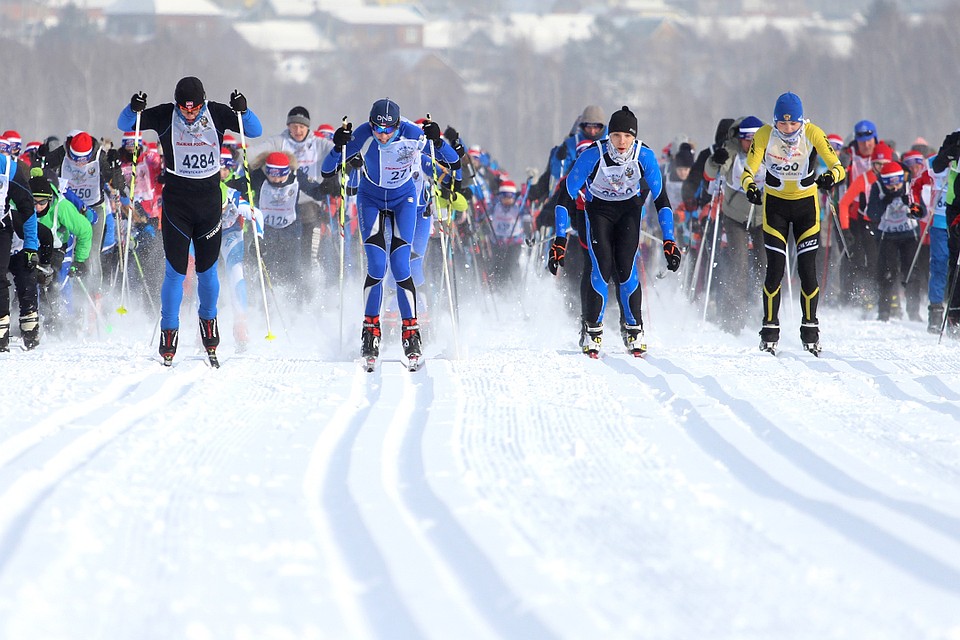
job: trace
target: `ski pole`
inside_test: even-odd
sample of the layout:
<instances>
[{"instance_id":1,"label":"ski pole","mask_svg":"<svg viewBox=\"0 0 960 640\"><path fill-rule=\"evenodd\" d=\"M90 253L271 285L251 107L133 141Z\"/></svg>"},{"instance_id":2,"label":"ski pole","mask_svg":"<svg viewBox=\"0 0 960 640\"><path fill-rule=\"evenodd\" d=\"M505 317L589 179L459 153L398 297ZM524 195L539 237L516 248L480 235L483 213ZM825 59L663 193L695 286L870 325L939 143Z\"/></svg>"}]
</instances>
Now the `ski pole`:
<instances>
[{"instance_id":1,"label":"ski pole","mask_svg":"<svg viewBox=\"0 0 960 640\"><path fill-rule=\"evenodd\" d=\"M927 237L929 230L932 225L932 215L930 222L926 225L922 234L906 277L902 283L905 287L909 283L914 269L915 267L924 242Z\"/></svg>"},{"instance_id":2,"label":"ski pole","mask_svg":"<svg viewBox=\"0 0 960 640\"><path fill-rule=\"evenodd\" d=\"M447 260L447 247L442 212L441 208L437 207L439 223L441 227L440 234L441 248L443 255L443 260L442 264L444 281L447 292L456 357L460 360L459 338L449 271ZM430 140L430 155L433 178L431 185L434 206L439 203L440 190L438 182L438 175L436 162L434 141ZM447 208L448 217L452 219L452 208ZM430 116L428 112L426 121L430 122ZM455 191L450 196L454 197Z\"/></svg>"},{"instance_id":3,"label":"ski pole","mask_svg":"<svg viewBox=\"0 0 960 640\"><path fill-rule=\"evenodd\" d=\"M707 271L705 287L704 303L703 308L702 321L706 321L712 282L712 276L716 259L716 247L718 238L720 234L720 225L721 213L718 208L714 225L714 231L712 239L709 259L710 259ZM722 188L718 188L718 193L722 193Z\"/></svg>"},{"instance_id":4,"label":"ski pole","mask_svg":"<svg viewBox=\"0 0 960 640\"><path fill-rule=\"evenodd\" d=\"M340 240L339 265L339 345L342 352L344 341L344 288L345 266L345 233L346 211L347 185L346 152L343 148L341 152L340 175L340 194L341 200L339 210ZM345 114L342 119L342 125L347 132L352 131L352 126Z\"/></svg>"},{"instance_id":5,"label":"ski pole","mask_svg":"<svg viewBox=\"0 0 960 640\"><path fill-rule=\"evenodd\" d=\"M141 123L141 112L137 111L136 116L130 190L130 210L128 214L126 235L126 239L124 247L123 258L120 263L120 268L122 269L121 284L120 306L117 309L117 314L124 315L128 312L125 306L128 277L128 270L129 248L131 240L132 225L135 199L135 189L136 175L139 156L139 151Z\"/></svg>"},{"instance_id":6,"label":"ski pole","mask_svg":"<svg viewBox=\"0 0 960 640\"><path fill-rule=\"evenodd\" d=\"M264 310L267 328L266 340L273 340L276 338L271 329L264 273L263 262L260 249L259 238L256 228L256 222L251 218L251 226L253 230L254 242L257 261L259 269L259 278L261 286ZM242 151L244 169L246 181L248 202L251 208L255 206L253 197L251 177L249 169L248 160L247 147L242 119L242 115L238 112L235 112L238 120L238 126Z\"/></svg>"},{"instance_id":7,"label":"ski pole","mask_svg":"<svg viewBox=\"0 0 960 640\"><path fill-rule=\"evenodd\" d=\"M107 333L112 333L112 327L107 320L103 317L101 313L85 285L79 276L76 280L84 294L94 313L97 320L97 337L100 338L99 326L102 322Z\"/></svg>"}]
</instances>

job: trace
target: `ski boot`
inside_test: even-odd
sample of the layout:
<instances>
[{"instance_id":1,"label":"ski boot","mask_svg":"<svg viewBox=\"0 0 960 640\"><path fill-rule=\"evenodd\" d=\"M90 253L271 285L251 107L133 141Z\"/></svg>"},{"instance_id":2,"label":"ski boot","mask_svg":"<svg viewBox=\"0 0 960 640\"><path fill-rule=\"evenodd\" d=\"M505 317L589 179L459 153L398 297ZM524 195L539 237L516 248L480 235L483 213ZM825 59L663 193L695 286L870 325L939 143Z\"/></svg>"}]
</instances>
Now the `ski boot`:
<instances>
[{"instance_id":1,"label":"ski boot","mask_svg":"<svg viewBox=\"0 0 960 640\"><path fill-rule=\"evenodd\" d=\"M172 366L173 360L177 349L178 341L178 329L161 329L159 349L159 353L162 358L162 364L165 366Z\"/></svg>"},{"instance_id":2,"label":"ski boot","mask_svg":"<svg viewBox=\"0 0 960 640\"><path fill-rule=\"evenodd\" d=\"M381 338L380 316L364 316L361 340L361 356L364 358L366 371L372 372L379 354L379 349Z\"/></svg>"},{"instance_id":3,"label":"ski boot","mask_svg":"<svg viewBox=\"0 0 960 640\"><path fill-rule=\"evenodd\" d=\"M34 311L20 317L20 329L24 350L31 350L35 348L39 345L39 317L37 312Z\"/></svg>"},{"instance_id":4,"label":"ski boot","mask_svg":"<svg viewBox=\"0 0 960 640\"><path fill-rule=\"evenodd\" d=\"M943 304L930 304L928 307L928 317L927 332L933 334L939 334L940 331L943 324L944 308Z\"/></svg>"},{"instance_id":5,"label":"ski boot","mask_svg":"<svg viewBox=\"0 0 960 640\"><path fill-rule=\"evenodd\" d=\"M642 325L627 325L621 321L620 331L624 344L630 354L636 357L642 357L646 350L646 345L644 342L644 333Z\"/></svg>"},{"instance_id":6,"label":"ski boot","mask_svg":"<svg viewBox=\"0 0 960 640\"><path fill-rule=\"evenodd\" d=\"M602 340L602 332L603 330L602 323L595 323L585 320L581 320L581 332L579 344L584 354L594 359L598 359Z\"/></svg>"},{"instance_id":7,"label":"ski boot","mask_svg":"<svg viewBox=\"0 0 960 640\"><path fill-rule=\"evenodd\" d=\"M800 328L800 333L803 349L809 352L815 356L819 356L821 350L821 346L819 342L819 329L817 321L803 322Z\"/></svg>"},{"instance_id":8,"label":"ski boot","mask_svg":"<svg viewBox=\"0 0 960 640\"><path fill-rule=\"evenodd\" d=\"M0 317L0 352L9 352L9 315Z\"/></svg>"},{"instance_id":9,"label":"ski boot","mask_svg":"<svg viewBox=\"0 0 960 640\"><path fill-rule=\"evenodd\" d=\"M778 324L769 324L765 323L760 332L760 341L759 350L776 355L779 338L780 329Z\"/></svg>"},{"instance_id":10,"label":"ski boot","mask_svg":"<svg viewBox=\"0 0 960 640\"><path fill-rule=\"evenodd\" d=\"M211 319L206 319L200 318L199 323L202 343L209 361L211 368L219 368L220 364L217 356L216 351L220 341L217 318L215 317Z\"/></svg>"},{"instance_id":11,"label":"ski boot","mask_svg":"<svg viewBox=\"0 0 960 640\"><path fill-rule=\"evenodd\" d=\"M420 363L420 359L422 355L422 344L419 326L417 318L402 319L402 342L404 353L408 360L408 370L413 371L418 370Z\"/></svg>"}]
</instances>

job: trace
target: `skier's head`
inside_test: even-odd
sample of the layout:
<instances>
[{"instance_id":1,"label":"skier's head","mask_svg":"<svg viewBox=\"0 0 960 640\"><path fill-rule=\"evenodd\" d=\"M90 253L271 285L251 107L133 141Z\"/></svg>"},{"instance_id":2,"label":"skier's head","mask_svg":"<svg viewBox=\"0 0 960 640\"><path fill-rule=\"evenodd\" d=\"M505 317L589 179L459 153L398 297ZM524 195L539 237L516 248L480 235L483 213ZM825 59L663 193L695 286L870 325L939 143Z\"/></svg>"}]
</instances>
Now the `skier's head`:
<instances>
[{"instance_id":1,"label":"skier's head","mask_svg":"<svg viewBox=\"0 0 960 640\"><path fill-rule=\"evenodd\" d=\"M827 136L828 141L836 152L840 152L844 146L844 141L843 137L836 133L832 133Z\"/></svg>"},{"instance_id":2,"label":"skier's head","mask_svg":"<svg viewBox=\"0 0 960 640\"><path fill-rule=\"evenodd\" d=\"M305 139L310 132L310 116L308 110L302 106L295 106L288 112L286 123L289 132L294 141L301 142Z\"/></svg>"},{"instance_id":3,"label":"skier's head","mask_svg":"<svg viewBox=\"0 0 960 640\"><path fill-rule=\"evenodd\" d=\"M389 98L385 98L375 101L371 108L369 116L369 121L375 132L382 133L391 133L399 126L401 119L400 107L397 103Z\"/></svg>"},{"instance_id":4,"label":"skier's head","mask_svg":"<svg viewBox=\"0 0 960 640\"><path fill-rule=\"evenodd\" d=\"M35 211L42 216L52 199L54 195L53 189L49 181L41 175L34 176L29 179L29 185L34 199L35 207Z\"/></svg>"},{"instance_id":5,"label":"skier's head","mask_svg":"<svg viewBox=\"0 0 960 640\"><path fill-rule=\"evenodd\" d=\"M857 151L860 156L870 156L879 141L876 125L871 120L860 120L854 126L854 138L856 142Z\"/></svg>"},{"instance_id":6,"label":"skier's head","mask_svg":"<svg viewBox=\"0 0 960 640\"><path fill-rule=\"evenodd\" d=\"M608 126L608 135L610 143L608 152L615 161L619 162L625 159L624 155L631 148L636 139L638 124L637 118L627 106L623 106L611 116Z\"/></svg>"},{"instance_id":7,"label":"skier's head","mask_svg":"<svg viewBox=\"0 0 960 640\"><path fill-rule=\"evenodd\" d=\"M885 165L893 160L893 150L885 143L876 144L872 154L871 155L871 162L874 172L879 175Z\"/></svg>"},{"instance_id":8,"label":"skier's head","mask_svg":"<svg viewBox=\"0 0 960 640\"><path fill-rule=\"evenodd\" d=\"M516 183L511 180L501 180L498 190L498 199L504 204L508 206L512 205L515 201L517 196L517 188Z\"/></svg>"},{"instance_id":9,"label":"skier's head","mask_svg":"<svg viewBox=\"0 0 960 640\"><path fill-rule=\"evenodd\" d=\"M229 148L222 146L220 150L220 166L229 170L236 168L237 162L232 152Z\"/></svg>"},{"instance_id":10,"label":"skier's head","mask_svg":"<svg viewBox=\"0 0 960 640\"><path fill-rule=\"evenodd\" d=\"M903 154L901 157L901 162L906 169L906 170L910 172L911 177L916 177L922 173L926 164L926 159L922 152L918 150L911 149Z\"/></svg>"},{"instance_id":11,"label":"skier's head","mask_svg":"<svg viewBox=\"0 0 960 640\"><path fill-rule=\"evenodd\" d=\"M19 133L14 130L9 130L0 135L0 153L4 153L16 157L20 155L22 146L22 139Z\"/></svg>"},{"instance_id":12,"label":"skier's head","mask_svg":"<svg viewBox=\"0 0 960 640\"><path fill-rule=\"evenodd\" d=\"M905 181L905 177L903 167L897 162L891 161L883 165L880 174L880 179L883 189L888 192L895 192L900 190L904 187Z\"/></svg>"},{"instance_id":13,"label":"skier's head","mask_svg":"<svg viewBox=\"0 0 960 640\"><path fill-rule=\"evenodd\" d=\"M67 154L71 160L78 164L86 164L91 160L93 152L94 142L91 136L87 132L81 131L71 136L67 150Z\"/></svg>"},{"instance_id":14,"label":"skier's head","mask_svg":"<svg viewBox=\"0 0 960 640\"><path fill-rule=\"evenodd\" d=\"M224 133L222 140L222 145L231 149L236 149L239 145L238 141L233 135L229 133Z\"/></svg>"},{"instance_id":15,"label":"skier's head","mask_svg":"<svg viewBox=\"0 0 960 640\"><path fill-rule=\"evenodd\" d=\"M742 151L747 152L756 133L762 125L762 121L757 116L747 116L740 121L737 131L737 137Z\"/></svg>"},{"instance_id":16,"label":"skier's head","mask_svg":"<svg viewBox=\"0 0 960 640\"><path fill-rule=\"evenodd\" d=\"M595 141L601 139L605 133L605 126L606 116L602 108L596 105L588 105L583 111L580 118L579 126L584 137L589 140Z\"/></svg>"},{"instance_id":17,"label":"skier's head","mask_svg":"<svg viewBox=\"0 0 960 640\"><path fill-rule=\"evenodd\" d=\"M122 135L121 142L121 148L131 152L133 151L135 147L142 143L142 139L137 136L136 132L132 131L127 131Z\"/></svg>"},{"instance_id":18,"label":"skier's head","mask_svg":"<svg viewBox=\"0 0 960 640\"><path fill-rule=\"evenodd\" d=\"M264 168L264 172L271 183L282 183L286 181L291 172L290 160L287 154L280 152L271 152L266 158Z\"/></svg>"},{"instance_id":19,"label":"skier's head","mask_svg":"<svg viewBox=\"0 0 960 640\"><path fill-rule=\"evenodd\" d=\"M184 119L188 122L193 122L198 116L206 98L206 94L201 81L197 77L190 76L181 78L176 85L174 98L177 106Z\"/></svg>"},{"instance_id":20,"label":"skier's head","mask_svg":"<svg viewBox=\"0 0 960 640\"><path fill-rule=\"evenodd\" d=\"M324 138L332 141L335 130L332 124L327 123L323 123L313 132L316 137Z\"/></svg>"},{"instance_id":21,"label":"skier's head","mask_svg":"<svg viewBox=\"0 0 960 640\"><path fill-rule=\"evenodd\" d=\"M775 104L774 112L775 130L779 138L790 144L795 144L799 138L803 123L803 107L800 98L792 92L787 92L779 96Z\"/></svg>"}]
</instances>

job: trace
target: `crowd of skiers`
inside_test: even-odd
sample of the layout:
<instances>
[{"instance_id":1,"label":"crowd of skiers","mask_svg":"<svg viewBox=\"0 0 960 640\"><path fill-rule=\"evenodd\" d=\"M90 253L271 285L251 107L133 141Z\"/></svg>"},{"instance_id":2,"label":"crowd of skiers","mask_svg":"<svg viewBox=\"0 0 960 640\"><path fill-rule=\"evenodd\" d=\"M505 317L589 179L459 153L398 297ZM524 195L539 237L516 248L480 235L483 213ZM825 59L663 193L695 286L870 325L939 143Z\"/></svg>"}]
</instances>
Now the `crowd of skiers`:
<instances>
[{"instance_id":1,"label":"crowd of skiers","mask_svg":"<svg viewBox=\"0 0 960 640\"><path fill-rule=\"evenodd\" d=\"M629 353L644 354L642 287L648 273L678 272L683 289L722 329L738 335L750 323L760 329L760 348L775 353L779 339L782 290L797 276L801 343L814 354L820 353L818 304L850 305L883 322L902 316L920 322L921 286L927 284L927 325L931 332L960 336L960 294L947 279L955 274L960 235L952 226L960 131L947 135L936 153L920 139L901 155L869 119L857 122L849 136L829 135L805 117L801 98L789 92L779 96L769 120L763 114L721 119L713 143L700 150L682 135L658 152L643 142L636 117L626 105L609 116L596 104L585 107L568 135L550 151L545 171L518 184L478 146L466 146L457 131L425 117L413 120L390 98L376 100L364 122L314 126L306 107L293 107L281 132L261 139L264 128L239 91L225 105L208 99L200 79L185 76L176 86L173 101L148 107L146 94L136 92L118 116L119 145L84 131L24 144L15 130L0 135L0 194L4 202L0 243L0 352L10 349L10 283L15 288L22 347L33 349L43 333L75 332L100 326L103 316L132 302L159 315L159 352L166 365L176 355L184 294L196 292L200 338L213 366L220 339L218 311L221 278L228 284L236 348L248 345L248 296L254 293L269 322L268 290L276 306L274 287L299 309L319 301L327 307L345 271L362 271L363 306L360 353L372 367L385 329L395 323L411 368L419 361L425 310L447 302L455 316L458 289L520 297L520 283L531 273L560 275L566 297L579 301L580 347L595 358L603 345L603 322L610 294L618 301L620 338Z\"/></svg>"}]
</instances>

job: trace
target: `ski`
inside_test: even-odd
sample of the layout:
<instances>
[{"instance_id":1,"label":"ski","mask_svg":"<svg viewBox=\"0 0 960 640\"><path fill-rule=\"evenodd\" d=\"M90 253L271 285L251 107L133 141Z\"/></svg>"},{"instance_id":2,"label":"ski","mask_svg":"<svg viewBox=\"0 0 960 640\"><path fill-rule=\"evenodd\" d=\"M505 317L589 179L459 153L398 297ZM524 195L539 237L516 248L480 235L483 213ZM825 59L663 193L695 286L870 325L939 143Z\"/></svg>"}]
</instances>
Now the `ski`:
<instances>
[{"instance_id":1,"label":"ski","mask_svg":"<svg viewBox=\"0 0 960 640\"><path fill-rule=\"evenodd\" d=\"M220 366L219 360L217 355L215 349L207 349L206 353L208 360L209 365L211 368L218 369Z\"/></svg>"},{"instance_id":2,"label":"ski","mask_svg":"<svg viewBox=\"0 0 960 640\"><path fill-rule=\"evenodd\" d=\"M820 343L816 342L817 343L803 343L804 350L808 352L817 357L819 357L822 350Z\"/></svg>"},{"instance_id":3,"label":"ski","mask_svg":"<svg viewBox=\"0 0 960 640\"><path fill-rule=\"evenodd\" d=\"M583 353L592 359L599 359L599 351L585 349Z\"/></svg>"},{"instance_id":4,"label":"ski","mask_svg":"<svg viewBox=\"0 0 960 640\"><path fill-rule=\"evenodd\" d=\"M637 358L642 358L646 352L646 350L642 348L634 348L632 349L628 349L628 353L632 355Z\"/></svg>"},{"instance_id":5,"label":"ski","mask_svg":"<svg viewBox=\"0 0 960 640\"><path fill-rule=\"evenodd\" d=\"M375 356L365 356L362 361L362 365L367 373L371 373L375 370L377 359Z\"/></svg>"},{"instance_id":6,"label":"ski","mask_svg":"<svg viewBox=\"0 0 960 640\"><path fill-rule=\"evenodd\" d=\"M416 355L408 356L408 362L407 367L408 371L413 372L418 371L422 365L422 361L420 357Z\"/></svg>"},{"instance_id":7,"label":"ski","mask_svg":"<svg viewBox=\"0 0 960 640\"><path fill-rule=\"evenodd\" d=\"M172 367L174 358L173 354L163 354L161 361L162 366L167 367Z\"/></svg>"},{"instance_id":8,"label":"ski","mask_svg":"<svg viewBox=\"0 0 960 640\"><path fill-rule=\"evenodd\" d=\"M775 356L777 355L777 342L767 342L761 341L760 346L760 350Z\"/></svg>"}]
</instances>

